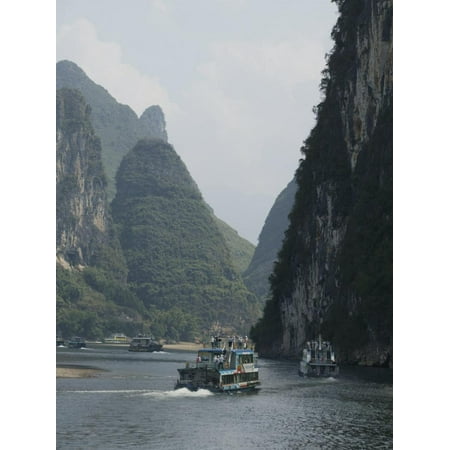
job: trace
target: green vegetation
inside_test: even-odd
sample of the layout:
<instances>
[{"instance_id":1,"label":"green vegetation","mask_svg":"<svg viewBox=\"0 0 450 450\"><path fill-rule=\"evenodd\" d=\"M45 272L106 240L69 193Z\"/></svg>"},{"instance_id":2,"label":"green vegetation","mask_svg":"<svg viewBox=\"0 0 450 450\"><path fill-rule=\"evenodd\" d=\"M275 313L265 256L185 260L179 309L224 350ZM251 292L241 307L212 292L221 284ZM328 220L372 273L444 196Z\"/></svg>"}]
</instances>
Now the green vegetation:
<instances>
[{"instance_id":1,"label":"green vegetation","mask_svg":"<svg viewBox=\"0 0 450 450\"><path fill-rule=\"evenodd\" d=\"M83 336L89 339L99 339L119 330L130 335L134 335L141 330L145 322L144 316L137 311L144 311L143 306L124 284L119 283L115 280L108 279L106 274L100 270L92 268L81 271L72 269L68 271L57 264L56 271L57 284L56 289L56 321L58 333L66 337L77 335Z\"/></svg>"},{"instance_id":2,"label":"green vegetation","mask_svg":"<svg viewBox=\"0 0 450 450\"><path fill-rule=\"evenodd\" d=\"M59 89L57 93L57 131L58 135L57 150L57 252L59 258L74 267L67 270L58 264L56 268L57 294L56 317L57 315L57 331L66 337L76 334L98 339L119 329L132 333L142 328L143 319L148 317L142 302L134 295L126 284L127 272L125 261L108 212L105 189L106 181L102 168L100 142L93 130L90 120L90 110L79 91L68 89ZM101 230L96 224L94 216L99 214L98 209L103 212L102 221L107 228ZM82 215L78 214L79 204L83 207ZM88 265L84 270L73 268Z\"/></svg>"},{"instance_id":3,"label":"green vegetation","mask_svg":"<svg viewBox=\"0 0 450 450\"><path fill-rule=\"evenodd\" d=\"M126 258L129 271L129 283L148 309L155 308L159 311L169 311L175 307L196 319L196 328L207 331L215 320L226 326L230 326L240 331L245 331L257 312L255 299L246 289L239 275L233 266L225 241L199 191L181 160L170 145L163 141L153 140L142 140L125 156L117 174L117 194L112 204L114 221L118 224L121 244Z\"/></svg>"},{"instance_id":4,"label":"green vegetation","mask_svg":"<svg viewBox=\"0 0 450 450\"><path fill-rule=\"evenodd\" d=\"M347 231L338 262L341 269L340 278L344 292L352 292L360 301L356 314L348 315L349 306L345 300L338 301L329 314L324 329L331 335L337 335L334 340L344 348L352 349L355 344L354 333L348 333L349 328L357 331L359 341L367 342L369 329L377 338L381 345L391 345L393 328L392 318L393 250L392 211L393 207L392 198L393 194L392 189L393 165L392 158L392 104L386 104L379 116L372 140L362 154L358 163L353 181L355 195L353 212L349 219ZM334 332L342 329L347 333Z\"/></svg>"},{"instance_id":5,"label":"green vegetation","mask_svg":"<svg viewBox=\"0 0 450 450\"><path fill-rule=\"evenodd\" d=\"M114 197L115 191L114 179L118 167L123 157L135 144L140 138L153 137L167 139L164 119L161 109L156 106L150 108L139 118L129 106L118 103L104 88L90 80L82 70L75 64L69 61L59 61L56 66L56 83L57 89L64 88L77 89L87 101L92 111L91 115L92 125L101 141L102 149L102 160L108 182L107 193L110 200ZM152 120L148 120L149 114Z\"/></svg>"},{"instance_id":6,"label":"green vegetation","mask_svg":"<svg viewBox=\"0 0 450 450\"><path fill-rule=\"evenodd\" d=\"M244 274L244 281L249 290L255 294L263 305L269 294L269 277L271 273L283 240L285 231L288 227L289 223L288 216L292 208L297 187L298 186L294 178L278 196L267 217L259 237L259 242L254 254L251 262Z\"/></svg>"},{"instance_id":7,"label":"green vegetation","mask_svg":"<svg viewBox=\"0 0 450 450\"><path fill-rule=\"evenodd\" d=\"M318 259L328 244L320 234L318 219L331 218L333 230L345 230L344 238L331 268L324 268L322 281L326 298L330 305L319 312L313 321L306 324L306 332L320 330L324 336L333 340L341 352L350 352L371 342L387 349L392 345L392 94L388 93L376 117L368 115L367 120L377 124L365 147L361 149L356 166L352 172L343 130L345 126L353 126L351 117L346 118L350 125L342 123L343 93L356 77L356 32L368 24L370 12L365 9L367 3L356 0L337 0L340 16L332 33L335 45L330 55L321 85L325 98L315 109L317 116L316 124L302 148L305 158L295 174L299 186L282 247L270 279L270 296L261 319L251 330L251 337L261 347L266 348L271 340L280 340L282 331L281 310L283 302L291 300L293 291L299 281L299 273L308 274L313 263L318 265ZM327 209L327 205L317 193L326 192L333 209L331 216ZM386 21L383 39L390 39Z\"/></svg>"},{"instance_id":8,"label":"green vegetation","mask_svg":"<svg viewBox=\"0 0 450 450\"><path fill-rule=\"evenodd\" d=\"M230 256L234 267L242 275L249 265L255 250L255 246L251 243L242 237L232 228L222 220L214 216L212 210L211 212L218 228L225 240L227 246L230 252Z\"/></svg>"},{"instance_id":9,"label":"green vegetation","mask_svg":"<svg viewBox=\"0 0 450 450\"><path fill-rule=\"evenodd\" d=\"M138 332L150 332L158 338L192 340L209 331L211 324L217 322L228 329L247 334L250 325L261 312L254 296L246 289L240 275L250 261L254 247L218 218L206 204L182 161L166 140L164 117L159 107L149 107L139 119L129 107L119 104L100 86L96 85L73 63L63 61L57 64L57 189L57 255L64 267L57 265L57 331L66 337L76 333L95 340L114 332L122 332L131 336ZM106 191L112 197L115 192L113 178L120 163L117 177L117 195L113 203L114 222L106 198ZM158 136L163 139L144 140L135 145L139 136Z\"/></svg>"}]
</instances>

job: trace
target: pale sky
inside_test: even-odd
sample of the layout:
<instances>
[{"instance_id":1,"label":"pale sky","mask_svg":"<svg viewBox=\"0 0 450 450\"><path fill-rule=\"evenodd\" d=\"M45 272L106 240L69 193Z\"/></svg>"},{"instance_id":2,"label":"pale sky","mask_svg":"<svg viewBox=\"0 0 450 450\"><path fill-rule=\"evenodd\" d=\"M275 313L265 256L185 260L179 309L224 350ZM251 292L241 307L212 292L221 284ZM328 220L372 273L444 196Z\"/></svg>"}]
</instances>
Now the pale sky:
<instances>
[{"instance_id":1,"label":"pale sky","mask_svg":"<svg viewBox=\"0 0 450 450\"><path fill-rule=\"evenodd\" d=\"M329 0L56 0L57 19L56 34L57 61L67 59L79 65L93 81L104 87L118 102L129 105L139 116L148 106L159 103L165 114L169 141L183 160L206 200L217 216L236 229L241 236L256 244L265 219L276 198L292 178L301 156L299 150L314 124L312 109L320 100L319 83L325 64L325 54L333 48L330 33L337 18L336 5Z\"/></svg>"}]
</instances>

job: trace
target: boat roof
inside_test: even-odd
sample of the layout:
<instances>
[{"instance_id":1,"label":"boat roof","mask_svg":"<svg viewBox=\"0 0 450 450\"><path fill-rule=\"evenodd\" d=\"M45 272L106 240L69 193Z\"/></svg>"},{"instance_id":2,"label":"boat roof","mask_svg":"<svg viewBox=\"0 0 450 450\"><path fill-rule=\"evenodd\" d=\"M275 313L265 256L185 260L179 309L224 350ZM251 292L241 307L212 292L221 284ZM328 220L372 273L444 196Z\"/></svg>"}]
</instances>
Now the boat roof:
<instances>
[{"instance_id":1,"label":"boat roof","mask_svg":"<svg viewBox=\"0 0 450 450\"><path fill-rule=\"evenodd\" d=\"M220 348L203 348L198 350L198 352L218 353L222 353L224 349ZM250 354L254 353L253 350L249 349L234 349L234 348L230 350L238 354Z\"/></svg>"}]
</instances>

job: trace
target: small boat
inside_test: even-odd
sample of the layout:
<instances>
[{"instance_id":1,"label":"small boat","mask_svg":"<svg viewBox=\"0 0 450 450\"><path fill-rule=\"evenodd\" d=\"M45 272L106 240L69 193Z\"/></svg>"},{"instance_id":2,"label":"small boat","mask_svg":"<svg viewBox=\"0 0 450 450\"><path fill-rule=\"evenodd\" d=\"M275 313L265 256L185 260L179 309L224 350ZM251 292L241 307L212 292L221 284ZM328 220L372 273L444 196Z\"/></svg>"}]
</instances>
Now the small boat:
<instances>
[{"instance_id":1,"label":"small boat","mask_svg":"<svg viewBox=\"0 0 450 450\"><path fill-rule=\"evenodd\" d=\"M153 336L137 335L139 336L134 337L131 342L129 346L128 351L137 352L149 352L160 351L163 347L160 343L155 340Z\"/></svg>"},{"instance_id":2,"label":"small boat","mask_svg":"<svg viewBox=\"0 0 450 450\"><path fill-rule=\"evenodd\" d=\"M130 340L127 336L122 333L116 333L107 338L104 339L104 343L107 344L129 344Z\"/></svg>"},{"instance_id":3,"label":"small boat","mask_svg":"<svg viewBox=\"0 0 450 450\"><path fill-rule=\"evenodd\" d=\"M299 364L299 375L302 376L330 377L335 377L339 375L339 368L336 362L335 355L330 342L326 341L322 341L320 334L319 339L315 341L307 341L303 351L302 358Z\"/></svg>"},{"instance_id":4,"label":"small boat","mask_svg":"<svg viewBox=\"0 0 450 450\"><path fill-rule=\"evenodd\" d=\"M252 349L240 346L236 349L234 340L229 340L228 344L228 348L224 347L213 346L210 348L203 348L198 351L196 362L187 362L184 368L177 369L180 374L174 389L186 388L192 391L196 391L199 389L205 389L215 392L223 392L230 393L244 391L256 391L257 386L260 385L259 374L259 370L256 366L257 355ZM220 339L214 343L220 342Z\"/></svg>"},{"instance_id":5,"label":"small boat","mask_svg":"<svg viewBox=\"0 0 450 450\"><path fill-rule=\"evenodd\" d=\"M72 337L68 342L68 347L71 348L85 348L86 346L85 340L83 338L75 336L76 337Z\"/></svg>"}]
</instances>

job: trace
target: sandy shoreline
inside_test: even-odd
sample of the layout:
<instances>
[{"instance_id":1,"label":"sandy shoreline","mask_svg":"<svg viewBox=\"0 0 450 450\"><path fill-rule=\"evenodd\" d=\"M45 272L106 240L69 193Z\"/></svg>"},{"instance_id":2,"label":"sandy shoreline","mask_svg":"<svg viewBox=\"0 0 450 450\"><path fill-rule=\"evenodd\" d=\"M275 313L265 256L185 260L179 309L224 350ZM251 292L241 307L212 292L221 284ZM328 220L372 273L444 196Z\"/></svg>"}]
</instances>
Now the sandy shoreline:
<instances>
[{"instance_id":1,"label":"sandy shoreline","mask_svg":"<svg viewBox=\"0 0 450 450\"><path fill-rule=\"evenodd\" d=\"M104 370L91 367L75 366L68 366L64 366L56 367L56 378L86 378L98 376L97 375Z\"/></svg>"},{"instance_id":2,"label":"sandy shoreline","mask_svg":"<svg viewBox=\"0 0 450 450\"><path fill-rule=\"evenodd\" d=\"M195 352L202 348L203 348L203 344L198 344L191 342L177 342L179 343L171 344L163 344L163 352L165 349L170 350L176 350L193 351Z\"/></svg>"}]
</instances>

